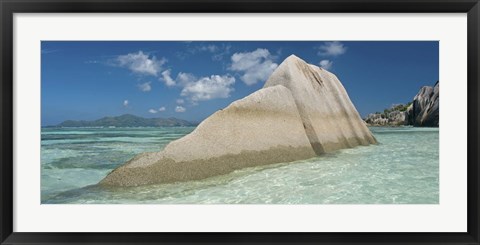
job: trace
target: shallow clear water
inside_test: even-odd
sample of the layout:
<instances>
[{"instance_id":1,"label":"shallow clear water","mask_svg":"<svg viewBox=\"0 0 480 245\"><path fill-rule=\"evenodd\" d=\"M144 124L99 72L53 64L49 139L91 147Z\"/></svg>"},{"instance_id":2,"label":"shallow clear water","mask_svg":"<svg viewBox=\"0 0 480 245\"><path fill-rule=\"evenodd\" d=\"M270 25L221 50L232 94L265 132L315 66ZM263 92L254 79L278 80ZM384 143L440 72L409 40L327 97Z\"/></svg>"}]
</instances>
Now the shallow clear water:
<instances>
[{"instance_id":1,"label":"shallow clear water","mask_svg":"<svg viewBox=\"0 0 480 245\"><path fill-rule=\"evenodd\" d=\"M439 128L386 128L374 127L370 128L379 142L378 145L364 146L342 150L311 159L244 169L226 175L214 177L200 181L125 188L108 188L95 186L106 174L132 157L136 154L147 151L159 151L169 142L191 132L194 127L175 127L171 128L128 128L42 129L41 183L42 203L146 203L213 204L238 203L247 204L434 204L439 202Z\"/></svg>"}]
</instances>

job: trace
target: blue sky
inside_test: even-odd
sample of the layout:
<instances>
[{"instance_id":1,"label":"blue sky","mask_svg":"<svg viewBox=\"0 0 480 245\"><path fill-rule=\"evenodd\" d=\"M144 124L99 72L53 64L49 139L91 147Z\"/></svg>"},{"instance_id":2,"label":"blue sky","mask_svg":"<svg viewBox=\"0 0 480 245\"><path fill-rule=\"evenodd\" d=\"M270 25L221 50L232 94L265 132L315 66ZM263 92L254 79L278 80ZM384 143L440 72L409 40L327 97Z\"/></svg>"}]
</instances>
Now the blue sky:
<instances>
[{"instance_id":1,"label":"blue sky","mask_svg":"<svg viewBox=\"0 0 480 245\"><path fill-rule=\"evenodd\" d=\"M250 41L226 42L136 41L41 41L41 94L42 126L54 125L66 120L92 120L107 116L115 116L128 113L144 117L173 117L199 122L217 110L225 107L232 102L261 88L272 71L289 55L295 54L309 63L321 66L337 75L362 117L369 113L380 111L394 104L410 102L423 85L433 85L439 78L439 44L435 41L307 41Z\"/></svg>"}]
</instances>

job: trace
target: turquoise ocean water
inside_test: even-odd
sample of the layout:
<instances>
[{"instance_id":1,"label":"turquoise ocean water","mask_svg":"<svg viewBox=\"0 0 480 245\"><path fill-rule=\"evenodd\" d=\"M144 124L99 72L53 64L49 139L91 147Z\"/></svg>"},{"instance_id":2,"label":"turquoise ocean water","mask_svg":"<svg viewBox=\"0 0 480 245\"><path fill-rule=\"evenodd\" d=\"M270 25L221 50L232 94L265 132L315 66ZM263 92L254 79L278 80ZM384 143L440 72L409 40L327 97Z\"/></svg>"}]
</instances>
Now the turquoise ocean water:
<instances>
[{"instance_id":1,"label":"turquoise ocean water","mask_svg":"<svg viewBox=\"0 0 480 245\"><path fill-rule=\"evenodd\" d=\"M370 128L379 142L379 145L365 146L342 150L311 159L244 169L225 175L198 181L125 188L103 188L95 185L114 168L119 166L137 154L146 151L158 151L171 141L179 138L192 131L195 127L174 127L166 128L43 128L41 144L41 204L67 203L92 204L102 203L113 204L161 203L176 204L228 204L232 203L247 204L435 204L439 202L439 128L414 128L410 127L388 128L374 127Z\"/></svg>"}]
</instances>

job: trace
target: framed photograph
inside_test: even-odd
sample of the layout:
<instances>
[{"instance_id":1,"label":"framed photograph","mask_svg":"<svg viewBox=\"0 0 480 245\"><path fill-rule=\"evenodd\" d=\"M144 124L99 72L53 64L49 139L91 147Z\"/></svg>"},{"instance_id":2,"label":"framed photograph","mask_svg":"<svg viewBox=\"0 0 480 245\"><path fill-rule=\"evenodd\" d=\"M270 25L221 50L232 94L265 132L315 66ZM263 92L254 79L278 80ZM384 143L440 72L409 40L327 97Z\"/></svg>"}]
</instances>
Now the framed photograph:
<instances>
[{"instance_id":1,"label":"framed photograph","mask_svg":"<svg viewBox=\"0 0 480 245\"><path fill-rule=\"evenodd\" d=\"M455 1L321 1L169 1L9 1L1 0L1 165L1 244L138 244L245 243L249 244L384 243L479 244L478 136L479 0Z\"/></svg>"}]
</instances>

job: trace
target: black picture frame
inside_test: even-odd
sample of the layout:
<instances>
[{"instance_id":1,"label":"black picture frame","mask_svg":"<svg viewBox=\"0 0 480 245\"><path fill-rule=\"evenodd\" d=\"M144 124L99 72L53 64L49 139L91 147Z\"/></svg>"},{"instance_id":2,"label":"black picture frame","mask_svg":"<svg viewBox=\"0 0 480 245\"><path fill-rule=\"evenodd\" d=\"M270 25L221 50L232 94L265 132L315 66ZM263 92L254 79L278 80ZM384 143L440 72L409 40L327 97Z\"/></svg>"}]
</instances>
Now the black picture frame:
<instances>
[{"instance_id":1,"label":"black picture frame","mask_svg":"<svg viewBox=\"0 0 480 245\"><path fill-rule=\"evenodd\" d=\"M479 153L478 143L479 137L479 64L479 23L480 5L478 0L304 0L139 0L71 0L0 0L1 16L1 45L0 68L1 79L0 88L1 92L0 107L1 112L0 135L1 139L0 156L0 165L1 179L0 183L1 225L0 244L159 244L270 244L274 243L289 244L309 244L318 243L351 244L355 243L438 244L480 244L479 233L479 169L478 165ZM13 13L46 13L206 13L351 13L467 13L468 23L468 166L468 216L467 233L33 233L13 232L13 162L13 127Z\"/></svg>"}]
</instances>

